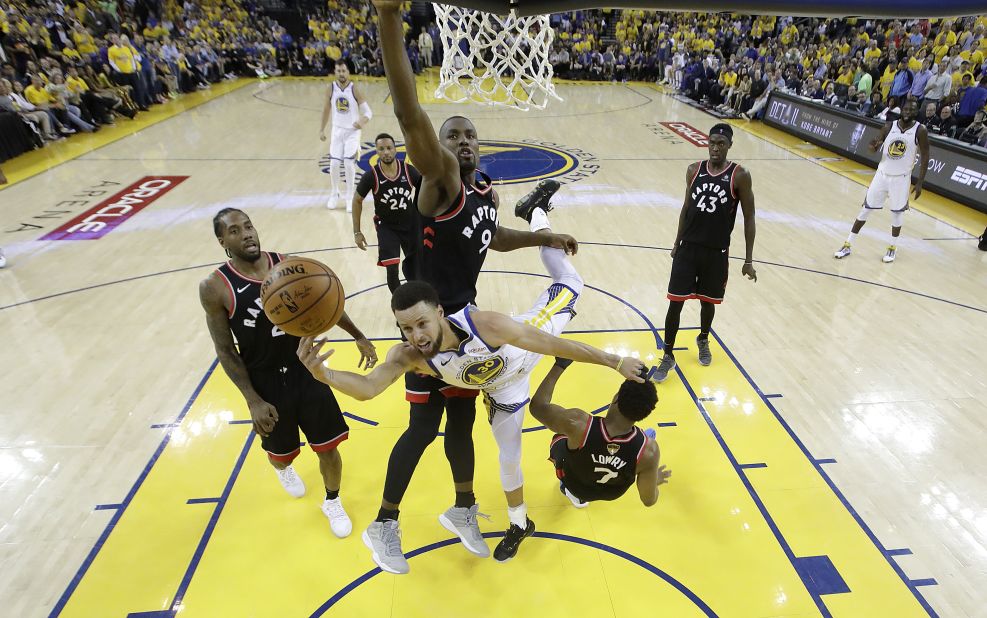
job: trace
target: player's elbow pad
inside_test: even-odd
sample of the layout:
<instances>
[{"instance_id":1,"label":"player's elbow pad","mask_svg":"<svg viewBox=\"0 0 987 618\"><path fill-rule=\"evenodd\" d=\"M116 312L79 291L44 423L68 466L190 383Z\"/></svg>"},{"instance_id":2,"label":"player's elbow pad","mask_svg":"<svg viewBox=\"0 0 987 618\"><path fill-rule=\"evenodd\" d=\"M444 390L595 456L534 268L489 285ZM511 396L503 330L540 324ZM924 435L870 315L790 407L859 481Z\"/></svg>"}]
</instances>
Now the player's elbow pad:
<instances>
[{"instance_id":1,"label":"player's elbow pad","mask_svg":"<svg viewBox=\"0 0 987 618\"><path fill-rule=\"evenodd\" d=\"M359 108L362 116L366 117L368 120L372 119L373 115L371 108L367 102L364 102L360 104Z\"/></svg>"}]
</instances>

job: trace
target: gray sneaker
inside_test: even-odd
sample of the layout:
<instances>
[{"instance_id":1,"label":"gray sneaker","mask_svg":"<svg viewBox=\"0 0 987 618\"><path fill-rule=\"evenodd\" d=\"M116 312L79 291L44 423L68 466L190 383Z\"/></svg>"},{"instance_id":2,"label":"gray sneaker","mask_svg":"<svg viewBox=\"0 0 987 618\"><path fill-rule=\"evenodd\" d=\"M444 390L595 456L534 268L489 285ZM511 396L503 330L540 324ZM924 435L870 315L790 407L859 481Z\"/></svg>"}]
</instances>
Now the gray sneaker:
<instances>
[{"instance_id":1,"label":"gray sneaker","mask_svg":"<svg viewBox=\"0 0 987 618\"><path fill-rule=\"evenodd\" d=\"M490 555L490 551L480 531L476 520L477 516L483 517L489 520L489 515L478 513L478 504L474 505L468 508L452 506L438 518L442 526L459 537L466 549L477 556L485 558Z\"/></svg>"},{"instance_id":2,"label":"gray sneaker","mask_svg":"<svg viewBox=\"0 0 987 618\"><path fill-rule=\"evenodd\" d=\"M364 544L371 549L373 561L384 571L395 574L407 574L410 568L401 548L401 535L398 520L386 520L382 522L375 521L363 532L362 537Z\"/></svg>"},{"instance_id":3,"label":"gray sneaker","mask_svg":"<svg viewBox=\"0 0 987 618\"><path fill-rule=\"evenodd\" d=\"M712 357L709 345L708 337L697 337L696 341L698 350L698 359L701 366L709 366L712 361Z\"/></svg>"},{"instance_id":4,"label":"gray sneaker","mask_svg":"<svg viewBox=\"0 0 987 618\"><path fill-rule=\"evenodd\" d=\"M664 382L667 379L669 372L673 370L676 366L676 362L674 357L668 354L665 354L662 359L661 363L655 368L651 379L655 382L660 383Z\"/></svg>"}]
</instances>

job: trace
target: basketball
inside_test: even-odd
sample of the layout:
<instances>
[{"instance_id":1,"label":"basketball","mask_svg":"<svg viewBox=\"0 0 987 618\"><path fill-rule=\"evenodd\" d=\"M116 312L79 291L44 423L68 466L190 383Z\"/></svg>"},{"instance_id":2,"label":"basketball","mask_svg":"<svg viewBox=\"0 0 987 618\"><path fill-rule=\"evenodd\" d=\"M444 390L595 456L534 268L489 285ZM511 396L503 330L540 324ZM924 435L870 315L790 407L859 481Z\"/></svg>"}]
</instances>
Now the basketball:
<instances>
[{"instance_id":1,"label":"basketball","mask_svg":"<svg viewBox=\"0 0 987 618\"><path fill-rule=\"evenodd\" d=\"M334 326L343 314L345 294L339 279L331 269L316 260L300 257L290 257L275 265L261 286L261 300L264 312L274 325L290 335L299 336L314 336L324 332Z\"/></svg>"}]
</instances>

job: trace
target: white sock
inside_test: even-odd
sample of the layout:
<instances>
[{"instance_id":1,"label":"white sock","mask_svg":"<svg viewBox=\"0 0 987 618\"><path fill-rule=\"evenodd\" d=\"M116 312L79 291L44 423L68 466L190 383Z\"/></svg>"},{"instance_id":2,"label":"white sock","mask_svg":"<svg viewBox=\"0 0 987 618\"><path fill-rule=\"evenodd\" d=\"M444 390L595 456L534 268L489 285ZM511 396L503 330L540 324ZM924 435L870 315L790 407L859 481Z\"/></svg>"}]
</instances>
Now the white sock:
<instances>
[{"instance_id":1,"label":"white sock","mask_svg":"<svg viewBox=\"0 0 987 618\"><path fill-rule=\"evenodd\" d=\"M530 231L533 232L537 232L541 230L550 228L550 226L547 214L542 208L536 208L531 212Z\"/></svg>"},{"instance_id":2,"label":"white sock","mask_svg":"<svg viewBox=\"0 0 987 618\"><path fill-rule=\"evenodd\" d=\"M889 242L889 246L895 247L897 242L897 237L896 237L892 235L890 238Z\"/></svg>"},{"instance_id":3,"label":"white sock","mask_svg":"<svg viewBox=\"0 0 987 618\"><path fill-rule=\"evenodd\" d=\"M331 196L338 197L339 193L339 189L338 185L340 173L340 161L336 159L332 159L330 163Z\"/></svg>"},{"instance_id":4,"label":"white sock","mask_svg":"<svg viewBox=\"0 0 987 618\"><path fill-rule=\"evenodd\" d=\"M527 524L527 510L526 503L523 503L516 507L508 507L508 513L511 524L516 525L522 529L525 529Z\"/></svg>"},{"instance_id":5,"label":"white sock","mask_svg":"<svg viewBox=\"0 0 987 618\"><path fill-rule=\"evenodd\" d=\"M847 243L852 245L855 240L857 236L857 233L855 233L851 232L848 236L846 243L847 241Z\"/></svg>"},{"instance_id":6,"label":"white sock","mask_svg":"<svg viewBox=\"0 0 987 618\"><path fill-rule=\"evenodd\" d=\"M349 210L351 206L355 192L356 184L356 162L352 159L346 159L344 163L346 178L346 206Z\"/></svg>"}]
</instances>

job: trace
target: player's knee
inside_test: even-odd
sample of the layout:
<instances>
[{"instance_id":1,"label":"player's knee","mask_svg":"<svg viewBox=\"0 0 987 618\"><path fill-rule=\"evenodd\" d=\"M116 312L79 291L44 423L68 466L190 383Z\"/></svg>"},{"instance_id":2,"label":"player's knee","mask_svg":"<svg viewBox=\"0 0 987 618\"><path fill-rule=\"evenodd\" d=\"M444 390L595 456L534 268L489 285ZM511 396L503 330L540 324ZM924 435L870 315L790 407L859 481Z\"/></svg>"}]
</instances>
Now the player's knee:
<instances>
[{"instance_id":1,"label":"player's knee","mask_svg":"<svg viewBox=\"0 0 987 618\"><path fill-rule=\"evenodd\" d=\"M667 313L672 316L679 315L684 307L684 301L673 301L669 301L669 305Z\"/></svg>"},{"instance_id":2,"label":"player's knee","mask_svg":"<svg viewBox=\"0 0 987 618\"><path fill-rule=\"evenodd\" d=\"M337 448L334 447L324 451L317 451L316 454L320 461L336 465L341 464L342 461L341 456Z\"/></svg>"},{"instance_id":3,"label":"player's knee","mask_svg":"<svg viewBox=\"0 0 987 618\"><path fill-rule=\"evenodd\" d=\"M523 484L523 477L521 469L521 464L520 457L513 459L506 459L502 456L500 462L502 486L505 491L512 491L520 488Z\"/></svg>"},{"instance_id":4,"label":"player's knee","mask_svg":"<svg viewBox=\"0 0 987 618\"><path fill-rule=\"evenodd\" d=\"M899 211L892 211L891 216L892 226L897 228L901 227L903 222L904 210Z\"/></svg>"},{"instance_id":5,"label":"player's knee","mask_svg":"<svg viewBox=\"0 0 987 618\"><path fill-rule=\"evenodd\" d=\"M857 216L857 221L867 221L873 209L867 207L866 202L862 207L860 212Z\"/></svg>"}]
</instances>

